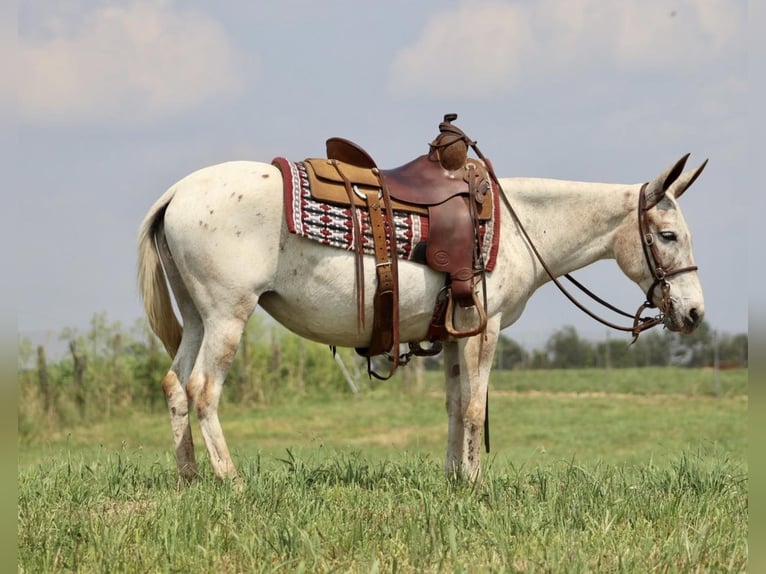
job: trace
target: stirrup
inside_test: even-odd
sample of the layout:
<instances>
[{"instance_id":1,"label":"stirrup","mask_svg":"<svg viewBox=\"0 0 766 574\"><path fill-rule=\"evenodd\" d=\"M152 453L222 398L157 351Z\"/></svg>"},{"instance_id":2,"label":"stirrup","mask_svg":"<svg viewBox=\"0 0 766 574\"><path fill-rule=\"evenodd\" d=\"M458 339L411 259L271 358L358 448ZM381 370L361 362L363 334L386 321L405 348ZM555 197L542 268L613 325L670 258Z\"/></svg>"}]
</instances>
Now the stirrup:
<instances>
[{"instance_id":1,"label":"stirrup","mask_svg":"<svg viewBox=\"0 0 766 574\"><path fill-rule=\"evenodd\" d=\"M479 300L475 290L472 290L473 305L478 316L478 325L474 328L463 331L459 331L455 329L453 321L454 311L454 298L450 290L447 295L447 307L445 319L445 328L449 335L457 338L461 338L473 336L482 332L486 329L487 320L486 311Z\"/></svg>"}]
</instances>

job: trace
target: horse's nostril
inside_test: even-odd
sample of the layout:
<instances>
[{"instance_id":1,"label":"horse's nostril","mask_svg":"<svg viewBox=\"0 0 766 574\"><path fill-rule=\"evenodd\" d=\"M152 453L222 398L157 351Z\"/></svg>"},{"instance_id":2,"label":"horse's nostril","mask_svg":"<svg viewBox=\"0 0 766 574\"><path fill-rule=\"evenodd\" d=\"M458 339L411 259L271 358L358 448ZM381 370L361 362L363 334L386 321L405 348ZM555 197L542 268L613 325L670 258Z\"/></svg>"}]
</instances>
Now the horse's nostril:
<instances>
[{"instance_id":1,"label":"horse's nostril","mask_svg":"<svg viewBox=\"0 0 766 574\"><path fill-rule=\"evenodd\" d=\"M696 308L692 308L689 312L689 316L691 320L692 324L697 324L700 319L700 315L697 309Z\"/></svg>"}]
</instances>

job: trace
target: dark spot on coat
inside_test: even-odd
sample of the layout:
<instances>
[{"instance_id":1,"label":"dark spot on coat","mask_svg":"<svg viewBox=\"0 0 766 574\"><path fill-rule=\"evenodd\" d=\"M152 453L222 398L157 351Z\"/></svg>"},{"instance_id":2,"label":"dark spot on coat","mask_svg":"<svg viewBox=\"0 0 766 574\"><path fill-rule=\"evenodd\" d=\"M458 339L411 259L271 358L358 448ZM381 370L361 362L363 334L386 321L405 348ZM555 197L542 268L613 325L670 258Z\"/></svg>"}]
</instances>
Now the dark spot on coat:
<instances>
[{"instance_id":1,"label":"dark spot on coat","mask_svg":"<svg viewBox=\"0 0 766 574\"><path fill-rule=\"evenodd\" d=\"M242 200L243 196L243 194L239 194L237 200L240 201Z\"/></svg>"},{"instance_id":2,"label":"dark spot on coat","mask_svg":"<svg viewBox=\"0 0 766 574\"><path fill-rule=\"evenodd\" d=\"M262 174L261 177L265 179L270 177L269 174L265 173L266 174Z\"/></svg>"}]
</instances>

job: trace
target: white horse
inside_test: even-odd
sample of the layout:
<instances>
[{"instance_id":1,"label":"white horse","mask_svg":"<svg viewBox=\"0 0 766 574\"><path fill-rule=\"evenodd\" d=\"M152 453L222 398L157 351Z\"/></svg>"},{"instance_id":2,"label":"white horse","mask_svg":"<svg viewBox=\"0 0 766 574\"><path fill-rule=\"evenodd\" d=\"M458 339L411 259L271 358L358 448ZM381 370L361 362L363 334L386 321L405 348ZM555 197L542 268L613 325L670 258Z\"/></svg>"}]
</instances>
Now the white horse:
<instances>
[{"instance_id":1,"label":"white horse","mask_svg":"<svg viewBox=\"0 0 766 574\"><path fill-rule=\"evenodd\" d=\"M371 336L371 320L359 333L355 304L354 253L292 235L285 226L282 173L271 164L243 161L219 164L196 171L172 186L151 208L140 227L138 253L139 284L150 325L174 360L162 383L169 407L178 471L183 479L195 478L197 471L188 412L194 406L215 474L221 478L238 479L216 412L223 383L236 352L246 323L258 303L283 326L305 338L338 347L367 347ZM498 334L518 319L534 291L550 279L533 250L533 243L555 277L602 259L615 258L620 268L664 313L665 326L674 331L691 332L700 324L704 311L702 290L694 264L690 234L677 200L705 167L683 172L687 155L647 184L611 184L525 178L503 178L499 180L516 218L502 205L499 252L495 269L486 275L487 332L472 337L445 341L444 350L448 427L445 472L478 479L488 381ZM427 331L437 294L444 284L444 275L417 263L399 261L401 342L420 342ZM642 240L647 234L659 266L685 273L669 273L660 291ZM369 318L376 280L373 257L365 256L366 314ZM643 186L647 205L643 232L639 232L638 201ZM182 328L173 311L167 282L171 288L183 320ZM472 322L472 313L456 321Z\"/></svg>"}]
</instances>

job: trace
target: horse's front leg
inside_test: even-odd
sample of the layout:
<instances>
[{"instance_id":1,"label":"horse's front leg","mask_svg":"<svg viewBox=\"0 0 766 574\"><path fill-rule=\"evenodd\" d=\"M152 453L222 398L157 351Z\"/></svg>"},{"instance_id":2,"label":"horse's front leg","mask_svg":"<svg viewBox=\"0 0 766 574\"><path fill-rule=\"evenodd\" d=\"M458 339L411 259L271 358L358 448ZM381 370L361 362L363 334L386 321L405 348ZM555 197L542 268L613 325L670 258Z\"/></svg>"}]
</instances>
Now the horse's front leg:
<instances>
[{"instance_id":1,"label":"horse's front leg","mask_svg":"<svg viewBox=\"0 0 766 574\"><path fill-rule=\"evenodd\" d=\"M445 346L444 363L446 386L446 404L449 423L445 471L448 477L462 476L472 481L479 480L483 431L485 419L488 382L495 350L499 334L500 315L488 320L486 332L472 337L450 342Z\"/></svg>"},{"instance_id":2,"label":"horse's front leg","mask_svg":"<svg viewBox=\"0 0 766 574\"><path fill-rule=\"evenodd\" d=\"M458 355L458 344L456 340L448 342L444 346L443 356L445 377L446 407L448 418L448 433L445 466L445 472L448 478L456 477L462 473L463 431L461 407L460 362Z\"/></svg>"}]
</instances>

